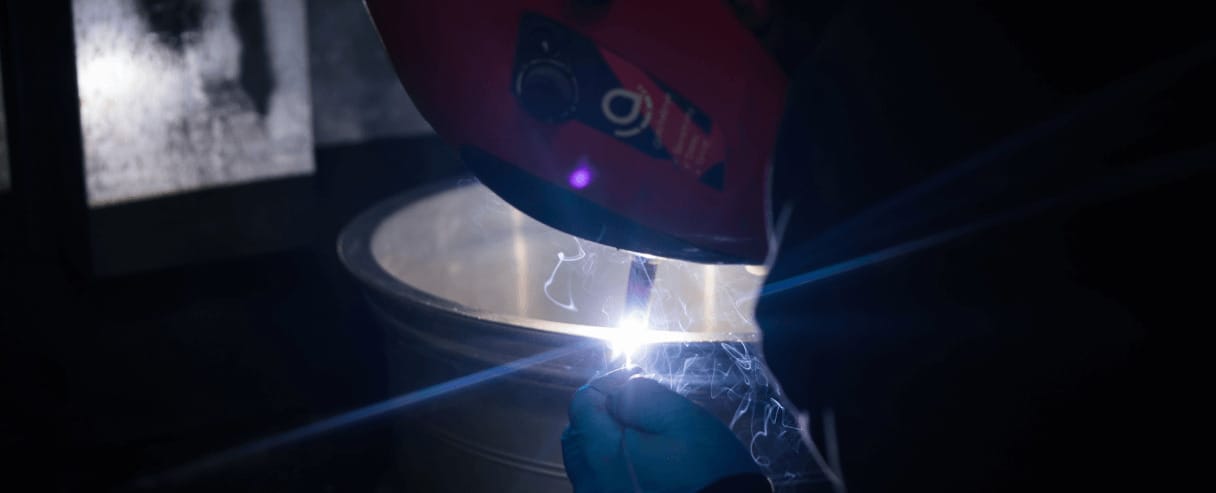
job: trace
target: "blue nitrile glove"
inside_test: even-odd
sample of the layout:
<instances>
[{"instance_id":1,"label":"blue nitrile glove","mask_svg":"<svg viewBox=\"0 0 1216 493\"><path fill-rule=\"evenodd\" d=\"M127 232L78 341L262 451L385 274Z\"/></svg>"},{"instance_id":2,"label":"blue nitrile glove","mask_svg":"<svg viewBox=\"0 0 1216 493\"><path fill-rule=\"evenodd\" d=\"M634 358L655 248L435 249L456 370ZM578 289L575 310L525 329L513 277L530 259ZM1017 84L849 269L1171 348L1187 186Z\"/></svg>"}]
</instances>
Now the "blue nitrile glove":
<instances>
[{"instance_id":1,"label":"blue nitrile glove","mask_svg":"<svg viewBox=\"0 0 1216 493\"><path fill-rule=\"evenodd\" d=\"M704 409L653 380L635 376L636 371L618 370L594 380L577 391L570 406L570 425L562 436L563 454L567 473L577 493L655 492L670 493L695 493L723 481L733 484L745 475L744 483L758 485L768 492L768 484L744 446L726 426Z\"/></svg>"}]
</instances>

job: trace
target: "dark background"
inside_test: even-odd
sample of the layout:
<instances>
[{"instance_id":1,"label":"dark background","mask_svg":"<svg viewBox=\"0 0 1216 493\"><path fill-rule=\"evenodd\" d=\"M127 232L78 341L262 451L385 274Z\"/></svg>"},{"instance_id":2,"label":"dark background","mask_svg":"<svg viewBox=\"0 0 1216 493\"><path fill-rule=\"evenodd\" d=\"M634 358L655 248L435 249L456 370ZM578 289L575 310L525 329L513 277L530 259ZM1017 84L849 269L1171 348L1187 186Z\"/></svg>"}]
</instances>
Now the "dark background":
<instances>
[{"instance_id":1,"label":"dark background","mask_svg":"<svg viewBox=\"0 0 1216 493\"><path fill-rule=\"evenodd\" d=\"M6 446L35 467L18 469L49 490L77 491L120 484L141 474L175 466L211 452L386 398L384 360L378 333L365 310L357 286L338 263L334 242L341 227L357 213L385 196L460 170L445 148L432 139L388 139L317 150L318 210L310 218L316 231L306 244L281 251L105 279L91 279L66 267L63 257L50 252L5 253L3 386L8 394L2 432ZM192 486L202 491L226 490L257 491L371 491L389 467L388 427L375 423L235 467Z\"/></svg>"},{"instance_id":2,"label":"dark background","mask_svg":"<svg viewBox=\"0 0 1216 493\"><path fill-rule=\"evenodd\" d=\"M317 150L315 175L201 191L93 210L84 207L68 0L1 3L6 101L15 120L14 192L0 194L0 388L4 389L0 445L9 459L3 484L40 491L103 491L120 488L142 475L157 472L248 441L386 398L386 373L379 335L366 312L357 285L338 263L335 244L339 230L360 211L391 195L464 171L452 152L431 134L398 84L359 0L312 0L308 2ZM229 467L182 486L187 491L373 491L385 483L391 455L388 424L375 422Z\"/></svg>"},{"instance_id":3,"label":"dark background","mask_svg":"<svg viewBox=\"0 0 1216 493\"><path fill-rule=\"evenodd\" d=\"M356 126L334 124L360 106L386 108L408 104L396 88L379 50L319 49L317 39L375 39L365 24L354 32L346 22L366 22L348 0L334 15L316 16L327 1L310 2L317 139L317 173L312 177L239 186L138 203L110 216L83 208L68 17L64 1L3 3L5 91L13 128L14 193L0 196L0 348L5 405L0 433L16 483L32 481L39 491L105 490L199 456L388 397L381 342L354 284L338 263L333 243L341 226L379 199L462 170L451 153L432 137L417 135L426 125L395 114L373 113ZM1146 489L1195 461L1163 438L1204 443L1197 428L1179 418L1197 413L1192 398L1206 393L1203 337L1211 324L1206 305L1210 242L1211 160L1200 174L1139 190L1133 197L1082 204L968 239L926 257L912 257L809 291L825 311L855 306L868 313L904 304L914 311L952 304L980 317L1003 301L1032 300L1008 305L1010 326L1040 323L1001 357L1032 362L1046 354L1069 363L1069 375L1093 386L1033 402L1066 418L1025 437L1024 465L1101 475L1102 484L1134 483ZM995 74L1008 69L1059 96L1042 109L1016 98L961 89L953 101L997 101L1003 115L985 115L993 127L967 128L974 106L939 107L907 95L950 93L939 86L904 87L900 73L921 70L899 52L847 52L836 61L868 77L870 61L892 72L843 89L882 87L892 99L861 108L881 123L898 114L894 139L917 152L905 168L891 169L879 155L831 180L787 179L778 184L840 183L834 216L810 217L800 231L808 236L964 156L1077 100L1083 95L1212 33L1204 27L1163 37L1175 24L1139 22L1133 5L1112 18L1080 6L1066 13L1032 6L1006 17L1023 21L1025 66L968 71ZM374 422L223 469L186 487L191 490L370 491L385 485L392 454L386 423ZM93 275L97 230L138 244L144 221L168 216L212 228L204 237L246 240L178 245L178 250L195 250L186 262L111 276ZM1211 108L1165 95L1166 104L1146 106L1145 127L1160 127L1144 145L1120 148L1129 170L1172 153L1211 144ZM997 168L936 205L962 224L1023 199L1053 196L1035 185L1014 186L1024 167ZM1133 338L1133 351L1096 375L1081 352L1062 351L1055 333L1069 334L1069 350L1108 338L1112 321ZM1062 279L1077 284L1119 308L1090 326L1071 298L1037 299L1071 292L1049 283ZM291 244L268 246L241 219L271 209L296 216L282 236ZM785 275L828 264L900 238L863 238L811 255ZM952 472L931 453L910 456L924 487ZM1048 170L1076 147L1066 140L1049 144L1027 158ZM867 130L855 108L828 108L842 113L825 124L828 131ZM897 378L913 374L895 360L862 369ZM989 61L958 42L962 59L943 62L954 69ZM1121 138L1100 123L1086 127L1086 143ZM1026 471L1007 487L1055 490ZM990 386L996 402L1019 401L1024 390ZM979 191L1000 192L1000 200L953 204ZM989 268L1015 280L999 286L984 277ZM808 310L802 299L787 298L791 314ZM969 138L965 146L941 137L947 130ZM951 44L944 34L927 33L922 41ZM906 25L895 15L886 19L890 33ZM973 424L977 430L1013 430L986 422ZM946 369L958 381L981 378ZM1189 126L1186 118L1206 118L1207 126ZM1186 98L1205 93L1205 87L1189 87ZM110 243L114 256L127 251L122 243ZM1083 181L1049 174L1070 186ZM809 360L786 350L785 359ZM864 354L866 346L842 346Z\"/></svg>"}]
</instances>

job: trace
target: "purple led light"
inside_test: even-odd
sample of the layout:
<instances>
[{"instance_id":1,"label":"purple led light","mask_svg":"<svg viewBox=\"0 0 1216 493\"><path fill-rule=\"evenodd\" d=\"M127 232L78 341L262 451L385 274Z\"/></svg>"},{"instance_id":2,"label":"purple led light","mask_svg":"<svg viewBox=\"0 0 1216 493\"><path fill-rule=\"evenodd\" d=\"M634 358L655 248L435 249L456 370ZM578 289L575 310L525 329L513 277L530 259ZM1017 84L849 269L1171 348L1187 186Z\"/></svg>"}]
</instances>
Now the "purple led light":
<instances>
[{"instance_id":1,"label":"purple led light","mask_svg":"<svg viewBox=\"0 0 1216 493\"><path fill-rule=\"evenodd\" d=\"M587 169L577 169L569 176L569 184L576 189L582 189L588 186L591 181L591 172Z\"/></svg>"},{"instance_id":2,"label":"purple led light","mask_svg":"<svg viewBox=\"0 0 1216 493\"><path fill-rule=\"evenodd\" d=\"M568 179L570 186L578 190L586 188L591 182L593 178L592 170L586 158L582 158L578 162L577 166L570 175Z\"/></svg>"}]
</instances>

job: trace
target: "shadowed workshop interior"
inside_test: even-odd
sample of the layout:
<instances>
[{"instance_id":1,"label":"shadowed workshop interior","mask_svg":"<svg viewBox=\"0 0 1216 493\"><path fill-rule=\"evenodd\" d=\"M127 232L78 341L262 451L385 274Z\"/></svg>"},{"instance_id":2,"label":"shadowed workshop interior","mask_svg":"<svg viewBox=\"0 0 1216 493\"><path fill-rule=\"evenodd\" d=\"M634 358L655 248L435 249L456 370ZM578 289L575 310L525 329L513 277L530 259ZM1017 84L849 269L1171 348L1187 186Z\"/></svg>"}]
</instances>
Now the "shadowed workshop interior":
<instances>
[{"instance_id":1,"label":"shadowed workshop interior","mask_svg":"<svg viewBox=\"0 0 1216 493\"><path fill-rule=\"evenodd\" d=\"M414 19L376 1L342 0L16 0L0 3L0 366L6 398L0 432L15 484L50 491L570 491L561 442L571 395L592 377L629 365L700 405L732 431L777 491L881 491L1163 488L1197 466L1175 441L1197 434L1210 265L1216 57L1211 27L1169 5L1069 7L989 2L912 6L891 2L723 2L725 15L688 18L731 21L734 31L677 42L630 24L617 30L594 27L646 2L518 1L537 10L497 25L478 15L420 6ZM748 68L728 77L675 57L669 67L638 66L591 41L614 42L639 60L658 39ZM616 145L670 167L639 175L613 170ZM670 210L721 192L737 207ZM663 92L667 101L602 83L596 77ZM435 57L428 36L461 48ZM728 147L682 145L687 132ZM661 188L688 173L694 192ZM478 49L513 57L479 66ZM803 423L797 407L835 411ZM685 124L664 135L668 106ZM758 94L715 96L713 89L746 87ZM524 118L533 123L491 133L483 129ZM679 73L720 75L700 86ZM630 191L604 199L603 187Z\"/></svg>"}]
</instances>

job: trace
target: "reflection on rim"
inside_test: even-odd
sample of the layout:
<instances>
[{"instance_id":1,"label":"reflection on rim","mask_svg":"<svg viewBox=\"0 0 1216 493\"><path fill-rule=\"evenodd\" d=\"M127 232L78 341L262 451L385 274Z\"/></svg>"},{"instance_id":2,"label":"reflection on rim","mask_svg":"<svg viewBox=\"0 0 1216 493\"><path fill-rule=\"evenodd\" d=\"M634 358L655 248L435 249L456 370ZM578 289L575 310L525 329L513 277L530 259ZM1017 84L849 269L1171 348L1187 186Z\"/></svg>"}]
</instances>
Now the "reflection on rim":
<instances>
[{"instance_id":1,"label":"reflection on rim","mask_svg":"<svg viewBox=\"0 0 1216 493\"><path fill-rule=\"evenodd\" d=\"M393 199L364 213L343 232L339 246L342 259L357 276L384 293L436 309L492 323L609 341L617 349L664 342L759 341L759 334L753 316L755 299L763 280L763 269L737 265L710 265L656 258L657 269L650 298L645 307L627 307L626 290L632 253L574 237L548 227L515 210L483 186L469 179L456 184Z\"/></svg>"}]
</instances>

